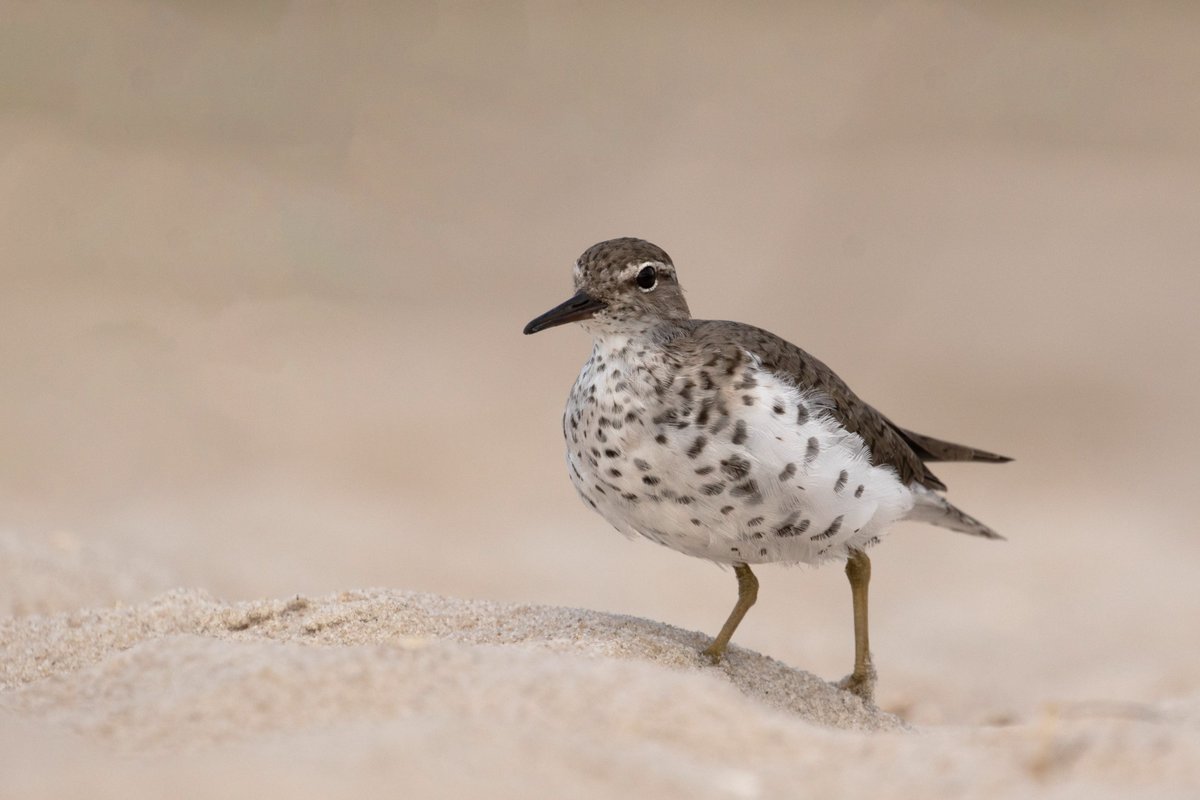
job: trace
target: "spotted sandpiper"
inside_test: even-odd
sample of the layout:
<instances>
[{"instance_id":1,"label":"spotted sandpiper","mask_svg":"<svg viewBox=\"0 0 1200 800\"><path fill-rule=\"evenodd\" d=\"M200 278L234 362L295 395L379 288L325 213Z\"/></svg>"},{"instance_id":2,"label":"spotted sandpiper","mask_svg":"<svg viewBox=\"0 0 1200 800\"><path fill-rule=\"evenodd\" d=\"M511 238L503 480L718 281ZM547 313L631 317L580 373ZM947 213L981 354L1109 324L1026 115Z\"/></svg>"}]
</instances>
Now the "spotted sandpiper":
<instances>
[{"instance_id":1,"label":"spotted sandpiper","mask_svg":"<svg viewBox=\"0 0 1200 800\"><path fill-rule=\"evenodd\" d=\"M899 519L917 520L983 538L1001 539L993 530L949 503L942 494L946 487L928 468L929 461L1006 462L1007 457L925 436L900 427L858 397L827 365L780 337L744 323L692 319L670 257L657 245L635 238L619 238L593 245L574 263L575 296L528 323L525 334L576 321L593 336L593 349L570 393L563 420L570 477L583 500L621 532L644 537L683 553L734 567L739 597L723 628L703 653L717 664L738 625L757 597L758 582L749 565L765 563L817 563L844 559L852 593L855 645L854 671L838 684L870 703L876 678L868 643L867 600L871 564L866 552Z\"/></svg>"}]
</instances>

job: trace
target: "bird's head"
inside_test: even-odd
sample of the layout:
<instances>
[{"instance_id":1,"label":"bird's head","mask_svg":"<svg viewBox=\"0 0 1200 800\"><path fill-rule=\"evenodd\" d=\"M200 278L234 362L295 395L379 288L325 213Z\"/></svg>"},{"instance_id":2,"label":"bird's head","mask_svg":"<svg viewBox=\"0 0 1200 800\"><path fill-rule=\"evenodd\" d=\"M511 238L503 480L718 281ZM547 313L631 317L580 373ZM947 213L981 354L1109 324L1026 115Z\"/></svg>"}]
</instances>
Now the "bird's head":
<instances>
[{"instance_id":1,"label":"bird's head","mask_svg":"<svg viewBox=\"0 0 1200 800\"><path fill-rule=\"evenodd\" d=\"M596 244L582 254L574 265L574 285L576 295L531 321L524 329L525 335L570 322L582 322L591 333L629 333L646 330L662 322L690 319L690 313L670 258L664 250L647 241L634 238L618 238Z\"/></svg>"}]
</instances>

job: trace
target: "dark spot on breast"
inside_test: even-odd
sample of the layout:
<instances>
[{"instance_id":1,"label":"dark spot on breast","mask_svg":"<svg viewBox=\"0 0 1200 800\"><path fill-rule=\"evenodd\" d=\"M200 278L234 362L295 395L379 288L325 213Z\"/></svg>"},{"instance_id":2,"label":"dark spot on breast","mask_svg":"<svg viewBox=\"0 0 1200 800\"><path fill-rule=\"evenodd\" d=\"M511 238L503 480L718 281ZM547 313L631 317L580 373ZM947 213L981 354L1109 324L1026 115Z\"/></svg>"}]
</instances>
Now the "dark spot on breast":
<instances>
[{"instance_id":1,"label":"dark spot on breast","mask_svg":"<svg viewBox=\"0 0 1200 800\"><path fill-rule=\"evenodd\" d=\"M701 521L697 518L693 518L689 521L695 526L699 526L701 525Z\"/></svg>"},{"instance_id":2,"label":"dark spot on breast","mask_svg":"<svg viewBox=\"0 0 1200 800\"><path fill-rule=\"evenodd\" d=\"M694 470L695 474L700 475L705 475L709 474L714 471L714 467L711 465L707 465L702 467L697 468Z\"/></svg>"},{"instance_id":3,"label":"dark spot on breast","mask_svg":"<svg viewBox=\"0 0 1200 800\"><path fill-rule=\"evenodd\" d=\"M707 440L705 436L698 436L696 438L687 452L687 456L693 459L700 455L707 443Z\"/></svg>"},{"instance_id":4,"label":"dark spot on breast","mask_svg":"<svg viewBox=\"0 0 1200 800\"><path fill-rule=\"evenodd\" d=\"M685 495L677 497L676 502L682 505L690 505L694 500L691 496Z\"/></svg>"},{"instance_id":5,"label":"dark spot on breast","mask_svg":"<svg viewBox=\"0 0 1200 800\"><path fill-rule=\"evenodd\" d=\"M607 442L607 436L604 430L597 430L596 435L597 440L603 443Z\"/></svg>"},{"instance_id":6,"label":"dark spot on breast","mask_svg":"<svg viewBox=\"0 0 1200 800\"><path fill-rule=\"evenodd\" d=\"M678 412L673 409L669 409L652 418L652 422L657 425L677 425L678 421Z\"/></svg>"},{"instance_id":7,"label":"dark spot on breast","mask_svg":"<svg viewBox=\"0 0 1200 800\"><path fill-rule=\"evenodd\" d=\"M765 548L761 548L759 552L760 557L764 557L767 556L768 552L769 551Z\"/></svg>"},{"instance_id":8,"label":"dark spot on breast","mask_svg":"<svg viewBox=\"0 0 1200 800\"><path fill-rule=\"evenodd\" d=\"M843 520L843 515L838 515L833 521L827 529L818 534L814 534L811 538L812 541L824 540L837 534L841 527Z\"/></svg>"},{"instance_id":9,"label":"dark spot on breast","mask_svg":"<svg viewBox=\"0 0 1200 800\"><path fill-rule=\"evenodd\" d=\"M643 459L639 458L634 459L634 463L637 468L642 471L647 471L652 467L649 463Z\"/></svg>"},{"instance_id":10,"label":"dark spot on breast","mask_svg":"<svg viewBox=\"0 0 1200 800\"><path fill-rule=\"evenodd\" d=\"M720 462L722 472L730 480L739 480L745 477L749 474L751 466L749 461L739 456L733 456L728 459Z\"/></svg>"},{"instance_id":11,"label":"dark spot on breast","mask_svg":"<svg viewBox=\"0 0 1200 800\"><path fill-rule=\"evenodd\" d=\"M757 516L747 521L747 527L755 527L762 524L766 517L761 516Z\"/></svg>"},{"instance_id":12,"label":"dark spot on breast","mask_svg":"<svg viewBox=\"0 0 1200 800\"><path fill-rule=\"evenodd\" d=\"M745 406L753 406L755 402L755 398L751 395L747 394L742 396L742 401Z\"/></svg>"},{"instance_id":13,"label":"dark spot on breast","mask_svg":"<svg viewBox=\"0 0 1200 800\"><path fill-rule=\"evenodd\" d=\"M713 400L710 398L705 398L701 404L700 410L696 418L696 425L703 427L708 423L713 405Z\"/></svg>"},{"instance_id":14,"label":"dark spot on breast","mask_svg":"<svg viewBox=\"0 0 1200 800\"><path fill-rule=\"evenodd\" d=\"M616 458L621 455L620 451L616 449L609 448L604 451L604 455L610 458Z\"/></svg>"},{"instance_id":15,"label":"dark spot on breast","mask_svg":"<svg viewBox=\"0 0 1200 800\"><path fill-rule=\"evenodd\" d=\"M636 494L632 493L622 493L622 498L632 503L638 502L639 498Z\"/></svg>"},{"instance_id":16,"label":"dark spot on breast","mask_svg":"<svg viewBox=\"0 0 1200 800\"><path fill-rule=\"evenodd\" d=\"M774 414L780 415L784 413L785 409L784 405L780 401L776 401L772 408Z\"/></svg>"},{"instance_id":17,"label":"dark spot on breast","mask_svg":"<svg viewBox=\"0 0 1200 800\"><path fill-rule=\"evenodd\" d=\"M750 479L734 487L730 491L730 495L737 497L750 497L752 502L761 502L761 496L758 489L756 481Z\"/></svg>"},{"instance_id":18,"label":"dark spot on breast","mask_svg":"<svg viewBox=\"0 0 1200 800\"><path fill-rule=\"evenodd\" d=\"M599 484L595 484L594 489L601 494L605 496L606 492L605 489Z\"/></svg>"},{"instance_id":19,"label":"dark spot on breast","mask_svg":"<svg viewBox=\"0 0 1200 800\"><path fill-rule=\"evenodd\" d=\"M626 423L631 423L635 421L638 417L637 413L633 411L628 411L625 415L624 419Z\"/></svg>"},{"instance_id":20,"label":"dark spot on breast","mask_svg":"<svg viewBox=\"0 0 1200 800\"><path fill-rule=\"evenodd\" d=\"M778 478L779 481L785 481L791 478L796 472L796 467L795 463L789 462L781 472L779 473Z\"/></svg>"},{"instance_id":21,"label":"dark spot on breast","mask_svg":"<svg viewBox=\"0 0 1200 800\"><path fill-rule=\"evenodd\" d=\"M622 472L615 468L610 468L608 472L611 477L618 478L622 476Z\"/></svg>"},{"instance_id":22,"label":"dark spot on breast","mask_svg":"<svg viewBox=\"0 0 1200 800\"><path fill-rule=\"evenodd\" d=\"M735 430L732 439L733 444L738 445L744 444L747 438L747 427L744 420L738 420L735 426Z\"/></svg>"},{"instance_id":23,"label":"dark spot on breast","mask_svg":"<svg viewBox=\"0 0 1200 800\"><path fill-rule=\"evenodd\" d=\"M735 507L731 505L725 505L720 510L721 515L727 515L733 511L734 511Z\"/></svg>"},{"instance_id":24,"label":"dark spot on breast","mask_svg":"<svg viewBox=\"0 0 1200 800\"><path fill-rule=\"evenodd\" d=\"M810 525L810 520L805 519L796 524L788 523L776 529L776 534L781 537L789 537L802 534L807 531Z\"/></svg>"},{"instance_id":25,"label":"dark spot on breast","mask_svg":"<svg viewBox=\"0 0 1200 800\"><path fill-rule=\"evenodd\" d=\"M655 436L655 440L658 444L663 445L667 445L667 438L664 434L659 434Z\"/></svg>"},{"instance_id":26,"label":"dark spot on breast","mask_svg":"<svg viewBox=\"0 0 1200 800\"><path fill-rule=\"evenodd\" d=\"M608 427L611 423L607 416L601 415L597 423L600 428Z\"/></svg>"},{"instance_id":27,"label":"dark spot on breast","mask_svg":"<svg viewBox=\"0 0 1200 800\"><path fill-rule=\"evenodd\" d=\"M864 490L864 485L860 484L855 491L854 496L856 498L861 498L863 494Z\"/></svg>"},{"instance_id":28,"label":"dark spot on breast","mask_svg":"<svg viewBox=\"0 0 1200 800\"><path fill-rule=\"evenodd\" d=\"M848 480L848 473L846 470L842 470L839 474L834 486L834 493L840 493L844 489Z\"/></svg>"},{"instance_id":29,"label":"dark spot on breast","mask_svg":"<svg viewBox=\"0 0 1200 800\"><path fill-rule=\"evenodd\" d=\"M799 425L803 425L807 423L809 419L809 412L806 406L803 402L800 402L797 409L796 422Z\"/></svg>"},{"instance_id":30,"label":"dark spot on breast","mask_svg":"<svg viewBox=\"0 0 1200 800\"><path fill-rule=\"evenodd\" d=\"M651 486L655 486L660 483L660 479L654 476L648 475L647 476L643 476L642 481L645 485Z\"/></svg>"},{"instance_id":31,"label":"dark spot on breast","mask_svg":"<svg viewBox=\"0 0 1200 800\"><path fill-rule=\"evenodd\" d=\"M720 494L724 491L726 484L723 482L716 482L702 485L701 492L707 496L715 496Z\"/></svg>"},{"instance_id":32,"label":"dark spot on breast","mask_svg":"<svg viewBox=\"0 0 1200 800\"><path fill-rule=\"evenodd\" d=\"M810 463L818 456L820 449L818 440L815 436L808 439L805 457L806 463Z\"/></svg>"}]
</instances>

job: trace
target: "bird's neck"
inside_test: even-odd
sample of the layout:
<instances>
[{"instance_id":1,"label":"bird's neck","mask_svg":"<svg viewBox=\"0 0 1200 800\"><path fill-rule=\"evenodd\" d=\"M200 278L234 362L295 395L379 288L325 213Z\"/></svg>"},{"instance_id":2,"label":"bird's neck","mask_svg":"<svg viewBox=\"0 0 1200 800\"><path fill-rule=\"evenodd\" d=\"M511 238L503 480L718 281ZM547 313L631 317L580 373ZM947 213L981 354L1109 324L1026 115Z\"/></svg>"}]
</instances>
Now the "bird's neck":
<instances>
[{"instance_id":1,"label":"bird's neck","mask_svg":"<svg viewBox=\"0 0 1200 800\"><path fill-rule=\"evenodd\" d=\"M596 332L593 337L593 346L589 363L593 365L606 364L610 375L637 376L652 383L665 380L672 370L673 360L666 347L667 343L679 335L679 325L659 323L644 329Z\"/></svg>"},{"instance_id":2,"label":"bird's neck","mask_svg":"<svg viewBox=\"0 0 1200 800\"><path fill-rule=\"evenodd\" d=\"M600 320L594 319L581 323L585 330L592 335L594 344L609 347L615 342L618 348L625 343L632 343L644 347L658 346L678 336L686 320L655 319Z\"/></svg>"}]
</instances>

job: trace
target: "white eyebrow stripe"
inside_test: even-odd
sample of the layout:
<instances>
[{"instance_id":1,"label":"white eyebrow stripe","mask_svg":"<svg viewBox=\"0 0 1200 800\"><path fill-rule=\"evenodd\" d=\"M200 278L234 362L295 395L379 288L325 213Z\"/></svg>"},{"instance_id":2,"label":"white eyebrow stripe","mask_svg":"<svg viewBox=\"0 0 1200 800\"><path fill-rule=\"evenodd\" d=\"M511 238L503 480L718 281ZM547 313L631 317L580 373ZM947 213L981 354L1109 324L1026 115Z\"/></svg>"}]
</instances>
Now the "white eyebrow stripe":
<instances>
[{"instance_id":1,"label":"white eyebrow stripe","mask_svg":"<svg viewBox=\"0 0 1200 800\"><path fill-rule=\"evenodd\" d=\"M619 279L630 279L647 266L653 266L657 270L665 274L674 276L674 267L659 261L647 260L649 261L634 262L627 265L619 274Z\"/></svg>"}]
</instances>

